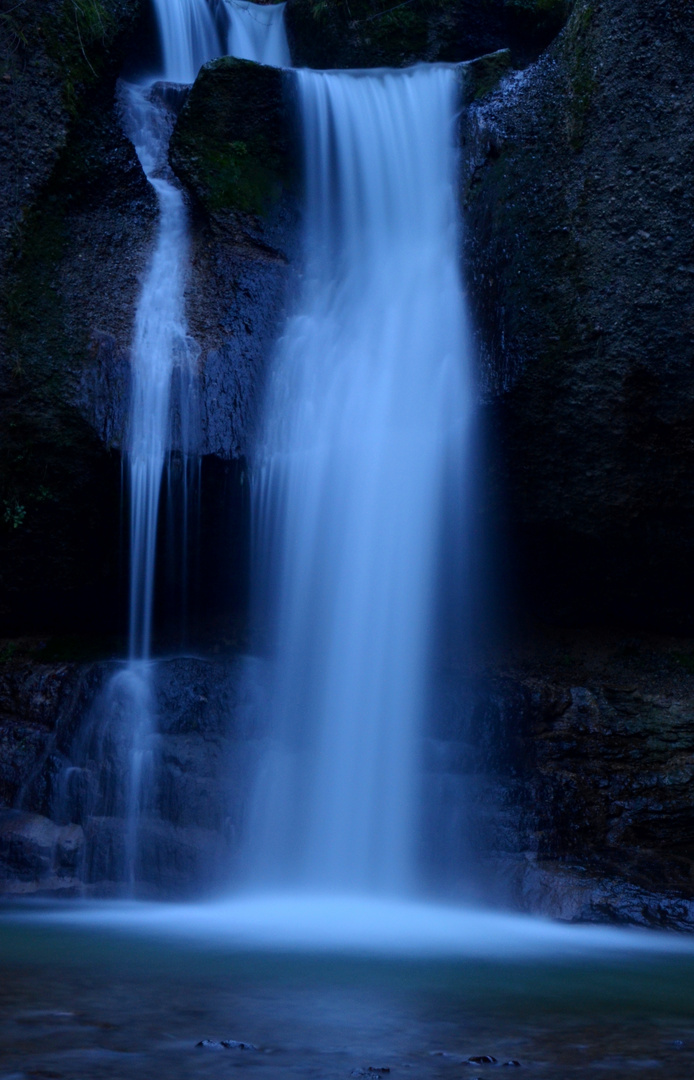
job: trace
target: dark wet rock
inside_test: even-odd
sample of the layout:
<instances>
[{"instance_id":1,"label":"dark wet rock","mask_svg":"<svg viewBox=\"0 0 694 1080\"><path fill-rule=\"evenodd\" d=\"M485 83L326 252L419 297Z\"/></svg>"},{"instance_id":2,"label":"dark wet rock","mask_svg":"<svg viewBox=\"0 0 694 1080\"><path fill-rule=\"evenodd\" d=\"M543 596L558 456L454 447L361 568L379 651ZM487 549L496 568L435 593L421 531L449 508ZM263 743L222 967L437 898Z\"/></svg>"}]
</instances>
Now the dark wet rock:
<instances>
[{"instance_id":1,"label":"dark wet rock","mask_svg":"<svg viewBox=\"0 0 694 1080\"><path fill-rule=\"evenodd\" d=\"M502 494L506 526L517 548L524 605L557 623L624 621L673 631L691 626L694 595L694 496L690 479L694 465L692 349L689 327L694 310L689 223L691 217L694 108L688 89L694 76L694 19L690 4L668 0L605 0L599 4L579 0L565 29L538 62L505 80L497 91L472 107L464 127L466 249L492 437L500 448L488 479Z\"/></svg>"},{"instance_id":2,"label":"dark wet rock","mask_svg":"<svg viewBox=\"0 0 694 1080\"><path fill-rule=\"evenodd\" d=\"M465 1064L497 1064L497 1059L490 1055L476 1055L468 1058Z\"/></svg>"},{"instance_id":3,"label":"dark wet rock","mask_svg":"<svg viewBox=\"0 0 694 1080\"><path fill-rule=\"evenodd\" d=\"M80 866L85 840L82 828L74 824L60 826L40 815L16 810L0 810L0 890L14 894L34 891L38 888L44 891L74 891L78 884L77 874Z\"/></svg>"},{"instance_id":4,"label":"dark wet rock","mask_svg":"<svg viewBox=\"0 0 694 1080\"><path fill-rule=\"evenodd\" d=\"M371 0L341 0L328 4L315 0L289 0L286 10L286 20L293 60L296 65L323 68L399 67L418 62L458 62L503 48L512 48L516 62L526 62L548 44L564 23L571 5L563 0L411 0L406 4L394 5L386 0L376 3Z\"/></svg>"},{"instance_id":5,"label":"dark wet rock","mask_svg":"<svg viewBox=\"0 0 694 1080\"><path fill-rule=\"evenodd\" d=\"M195 1044L196 1048L200 1048L208 1050L222 1050L223 1048L222 1043L214 1040L204 1039Z\"/></svg>"},{"instance_id":6,"label":"dark wet rock","mask_svg":"<svg viewBox=\"0 0 694 1080\"><path fill-rule=\"evenodd\" d=\"M92 107L104 82L113 86L142 13L142 0L98 0L90 6L65 5L59 0L44 0L39 4L13 4L4 10L0 34L0 59L4 76L0 81L0 143L3 149L3 167L0 179L0 283L9 246L13 244L28 210L50 179L59 158L67 146L87 100Z\"/></svg>"},{"instance_id":7,"label":"dark wet rock","mask_svg":"<svg viewBox=\"0 0 694 1080\"><path fill-rule=\"evenodd\" d=\"M13 632L59 627L73 631L109 611L117 620L118 538L120 466L116 449L122 436L122 396L135 297L147 257L156 212L155 201L129 143L123 136L114 109L114 83L142 8L139 0L99 0L84 6L47 1L40 4L18 4L3 16L0 38L1 61L12 73L12 84L0 84L0 136L4 166L0 183L0 401L3 417L0 435L0 629Z\"/></svg>"},{"instance_id":8,"label":"dark wet rock","mask_svg":"<svg viewBox=\"0 0 694 1080\"><path fill-rule=\"evenodd\" d=\"M676 696L649 695L631 686L565 684L554 672L554 678L519 674L463 684L439 713L437 723L441 742L456 750L432 760L428 790L448 792L447 817L454 816L456 833L468 837L469 846L460 865L486 866L483 891L503 897L518 909L574 921L618 922L651 927L690 929L694 926L694 837L691 792L692 741L694 694L682 684ZM459 805L449 797L452 791L460 791Z\"/></svg>"},{"instance_id":9,"label":"dark wet rock","mask_svg":"<svg viewBox=\"0 0 694 1080\"><path fill-rule=\"evenodd\" d=\"M283 73L279 69L229 57L207 63L201 70L182 108L171 143L170 153L173 169L209 212L233 211L264 216L291 183L291 159L289 149L289 126L283 90Z\"/></svg>"},{"instance_id":10,"label":"dark wet rock","mask_svg":"<svg viewBox=\"0 0 694 1080\"><path fill-rule=\"evenodd\" d=\"M171 165L192 195L196 211L193 218L194 274L188 300L189 324L201 351L203 452L226 459L243 457L247 451L264 370L285 311L297 250L298 211L291 135L293 124L280 70L244 61L226 58L204 65L179 116L171 144Z\"/></svg>"},{"instance_id":11,"label":"dark wet rock","mask_svg":"<svg viewBox=\"0 0 694 1080\"><path fill-rule=\"evenodd\" d=\"M117 894L123 880L126 840L123 785L128 766L127 718L107 709L110 682L123 665L108 663L44 665L17 662L0 669L0 795L5 808L0 830L6 839L1 852L3 889L46 892L67 887L64 878L75 877L93 893ZM162 722L152 741L150 796L140 824L138 879L146 895L186 895L209 888L228 873L251 771L252 746L240 739L244 729L245 677L239 663L181 659L159 663L154 683L155 705Z\"/></svg>"}]
</instances>

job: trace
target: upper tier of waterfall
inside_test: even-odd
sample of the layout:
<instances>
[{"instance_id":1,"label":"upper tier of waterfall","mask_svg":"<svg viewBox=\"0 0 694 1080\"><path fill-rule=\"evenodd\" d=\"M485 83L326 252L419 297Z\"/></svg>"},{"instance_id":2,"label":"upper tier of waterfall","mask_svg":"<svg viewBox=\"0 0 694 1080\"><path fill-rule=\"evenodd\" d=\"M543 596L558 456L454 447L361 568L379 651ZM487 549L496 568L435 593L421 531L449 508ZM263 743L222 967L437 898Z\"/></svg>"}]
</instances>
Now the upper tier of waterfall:
<instances>
[{"instance_id":1,"label":"upper tier of waterfall","mask_svg":"<svg viewBox=\"0 0 694 1080\"><path fill-rule=\"evenodd\" d=\"M227 47L229 54L240 59L245 59L276 67L290 67L291 60L284 25L284 3L265 5L254 3L249 0L225 0L230 19Z\"/></svg>"},{"instance_id":2,"label":"upper tier of waterfall","mask_svg":"<svg viewBox=\"0 0 694 1080\"><path fill-rule=\"evenodd\" d=\"M162 59L162 65L157 77L170 82L186 84L194 81L199 69L205 62L222 54L225 50L214 18L207 0L154 0L154 7L158 28Z\"/></svg>"}]
</instances>

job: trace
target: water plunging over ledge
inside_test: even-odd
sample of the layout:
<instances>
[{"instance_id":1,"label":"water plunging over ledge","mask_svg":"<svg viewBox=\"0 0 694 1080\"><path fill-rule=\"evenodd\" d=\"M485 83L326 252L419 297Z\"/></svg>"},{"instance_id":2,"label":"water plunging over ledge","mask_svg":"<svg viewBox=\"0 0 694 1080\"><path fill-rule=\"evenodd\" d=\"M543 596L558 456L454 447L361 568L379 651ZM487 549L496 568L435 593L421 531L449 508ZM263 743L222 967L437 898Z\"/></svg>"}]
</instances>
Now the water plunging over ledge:
<instances>
[{"instance_id":1,"label":"water plunging over ledge","mask_svg":"<svg viewBox=\"0 0 694 1080\"><path fill-rule=\"evenodd\" d=\"M290 67L291 61L284 24L285 3L265 5L254 3L249 0L225 0L230 22L227 47L229 55L241 59L250 60L276 67Z\"/></svg>"},{"instance_id":2,"label":"water plunging over ledge","mask_svg":"<svg viewBox=\"0 0 694 1080\"><path fill-rule=\"evenodd\" d=\"M417 743L421 735L432 646L434 602L447 477L462 465L470 402L469 348L459 268L455 135L459 87L453 67L423 66L399 72L294 72L301 114L306 192L304 281L300 299L277 347L254 464L255 606L270 626L272 745L261 768L248 836L247 874L254 883L400 894L415 886L419 813Z\"/></svg>"}]
</instances>

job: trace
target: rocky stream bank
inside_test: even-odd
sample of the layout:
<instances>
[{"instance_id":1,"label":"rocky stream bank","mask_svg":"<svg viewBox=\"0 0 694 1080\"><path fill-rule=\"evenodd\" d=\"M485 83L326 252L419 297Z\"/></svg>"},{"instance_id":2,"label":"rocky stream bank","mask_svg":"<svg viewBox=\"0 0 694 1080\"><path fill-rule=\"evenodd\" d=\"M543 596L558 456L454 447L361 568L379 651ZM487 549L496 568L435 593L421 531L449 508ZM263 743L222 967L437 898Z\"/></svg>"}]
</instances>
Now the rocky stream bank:
<instances>
[{"instance_id":1,"label":"rocky stream bank","mask_svg":"<svg viewBox=\"0 0 694 1080\"><path fill-rule=\"evenodd\" d=\"M694 810L691 797L694 756L694 642L660 638L626 639L603 633L552 633L482 664L472 676L450 671L421 747L427 792L444 792L463 836L457 865L433 868L451 895L483 895L504 906L570 920L615 922L694 930ZM123 890L120 876L126 821L113 789L128 744L107 686L121 666L114 662L31 663L19 658L0 666L0 885L11 895L114 895ZM158 662L155 678L157 729L150 742L156 781L142 824L141 895L190 896L233 881L254 756L264 731L253 711L251 680L262 673L258 663L237 656L226 659L175 659ZM423 837L425 858L431 860L432 838ZM84 739L92 724L100 734L96 740Z\"/></svg>"}]
</instances>

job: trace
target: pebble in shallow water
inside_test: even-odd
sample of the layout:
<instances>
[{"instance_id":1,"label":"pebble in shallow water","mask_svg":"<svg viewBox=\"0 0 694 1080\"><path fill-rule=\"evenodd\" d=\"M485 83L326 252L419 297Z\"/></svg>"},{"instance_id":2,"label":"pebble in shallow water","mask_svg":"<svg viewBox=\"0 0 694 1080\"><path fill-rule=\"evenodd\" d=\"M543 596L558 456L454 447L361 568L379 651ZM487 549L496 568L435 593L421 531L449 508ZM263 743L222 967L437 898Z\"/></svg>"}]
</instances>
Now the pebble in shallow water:
<instances>
[{"instance_id":1,"label":"pebble in shallow water","mask_svg":"<svg viewBox=\"0 0 694 1080\"><path fill-rule=\"evenodd\" d=\"M204 1039L195 1044L197 1048L217 1050L226 1049L235 1049L255 1051L259 1048L253 1044L235 1040L227 1040L217 1041L208 1039Z\"/></svg>"}]
</instances>

